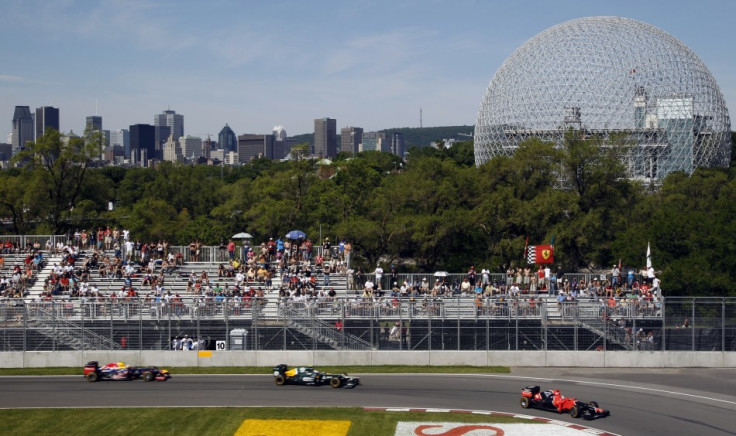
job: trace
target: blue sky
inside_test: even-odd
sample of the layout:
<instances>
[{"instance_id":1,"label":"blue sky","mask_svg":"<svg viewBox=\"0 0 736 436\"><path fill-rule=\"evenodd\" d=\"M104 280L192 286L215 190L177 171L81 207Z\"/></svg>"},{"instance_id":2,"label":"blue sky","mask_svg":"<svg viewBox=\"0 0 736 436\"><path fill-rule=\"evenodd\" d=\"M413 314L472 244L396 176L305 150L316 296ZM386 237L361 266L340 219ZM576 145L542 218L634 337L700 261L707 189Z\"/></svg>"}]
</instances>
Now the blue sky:
<instances>
[{"instance_id":1,"label":"blue sky","mask_svg":"<svg viewBox=\"0 0 736 436\"><path fill-rule=\"evenodd\" d=\"M418 127L421 106L424 126L473 124L483 92L505 59L529 38L558 23L583 16L614 15L637 19L654 25L680 39L704 61L719 84L732 114L736 109L736 46L732 28L736 17L736 0L670 1L532 1L434 0L278 1L172 0L146 1L0 0L0 124L0 143L10 131L14 105L59 107L62 131L82 132L86 115L102 115L104 129L122 129L136 123L153 123L153 116L168 107L185 116L185 134L215 136L226 122L238 133L268 133L278 123L291 135L313 131L313 118L336 117L338 128L350 125L372 130L395 127Z\"/></svg>"}]
</instances>

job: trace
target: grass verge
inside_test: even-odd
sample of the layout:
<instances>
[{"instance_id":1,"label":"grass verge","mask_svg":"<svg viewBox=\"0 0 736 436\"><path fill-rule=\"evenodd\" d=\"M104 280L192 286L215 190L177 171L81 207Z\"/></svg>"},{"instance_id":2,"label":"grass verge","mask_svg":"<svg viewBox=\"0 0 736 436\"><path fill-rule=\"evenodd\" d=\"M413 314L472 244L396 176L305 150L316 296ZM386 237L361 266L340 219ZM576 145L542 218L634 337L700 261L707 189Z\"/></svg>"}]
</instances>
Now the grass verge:
<instances>
[{"instance_id":1,"label":"grass verge","mask_svg":"<svg viewBox=\"0 0 736 436\"><path fill-rule=\"evenodd\" d=\"M503 373L510 373L510 368L503 366L485 366L481 367L469 366L416 366L387 365L383 366L343 366L339 367L327 366L318 366L319 370L332 373L343 372L359 374L376 373ZM265 367L243 366L241 367L167 367L173 375L180 374L272 374L272 366ZM0 376L21 375L82 375L82 365L78 367L19 368L0 368Z\"/></svg>"},{"instance_id":2,"label":"grass verge","mask_svg":"<svg viewBox=\"0 0 736 436\"><path fill-rule=\"evenodd\" d=\"M416 412L393 412L365 411L360 408L206 408L165 408L127 409L26 409L0 410L4 434L21 435L130 435L151 435L174 434L178 436L194 435L233 435L244 419L345 420L352 421L348 436L372 436L393 435L398 421L493 423L535 423L532 421L508 417L445 413L435 414Z\"/></svg>"}]
</instances>

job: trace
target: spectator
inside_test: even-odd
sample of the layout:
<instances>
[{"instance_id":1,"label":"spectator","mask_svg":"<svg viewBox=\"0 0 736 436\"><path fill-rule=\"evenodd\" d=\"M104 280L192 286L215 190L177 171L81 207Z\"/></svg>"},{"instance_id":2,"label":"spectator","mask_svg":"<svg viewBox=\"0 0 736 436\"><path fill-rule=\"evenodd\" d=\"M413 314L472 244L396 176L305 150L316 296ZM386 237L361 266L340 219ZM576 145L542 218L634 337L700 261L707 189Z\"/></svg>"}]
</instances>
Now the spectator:
<instances>
[{"instance_id":1,"label":"spectator","mask_svg":"<svg viewBox=\"0 0 736 436\"><path fill-rule=\"evenodd\" d=\"M382 279L383 275L383 271L384 272L379 263L374 271L376 283L380 288L381 286Z\"/></svg>"},{"instance_id":2,"label":"spectator","mask_svg":"<svg viewBox=\"0 0 736 436\"><path fill-rule=\"evenodd\" d=\"M490 284L490 271L486 268L484 267L481 272L481 282L484 288Z\"/></svg>"},{"instance_id":3,"label":"spectator","mask_svg":"<svg viewBox=\"0 0 736 436\"><path fill-rule=\"evenodd\" d=\"M474 266L471 266L467 274L467 278L470 285L473 289L475 287L476 277L476 272L474 268Z\"/></svg>"},{"instance_id":4,"label":"spectator","mask_svg":"<svg viewBox=\"0 0 736 436\"><path fill-rule=\"evenodd\" d=\"M612 279L611 284L612 282L612 287L615 289L619 287L621 283L620 282L620 269L617 265L613 265L612 270Z\"/></svg>"}]
</instances>

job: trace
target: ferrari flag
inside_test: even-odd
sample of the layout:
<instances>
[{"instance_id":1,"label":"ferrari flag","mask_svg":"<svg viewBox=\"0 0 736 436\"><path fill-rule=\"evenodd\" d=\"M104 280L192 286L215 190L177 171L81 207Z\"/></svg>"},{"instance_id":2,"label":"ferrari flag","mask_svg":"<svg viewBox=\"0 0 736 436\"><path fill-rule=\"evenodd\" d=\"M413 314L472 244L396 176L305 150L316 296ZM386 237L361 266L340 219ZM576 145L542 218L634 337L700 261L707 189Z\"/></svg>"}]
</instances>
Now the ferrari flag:
<instances>
[{"instance_id":1,"label":"ferrari flag","mask_svg":"<svg viewBox=\"0 0 736 436\"><path fill-rule=\"evenodd\" d=\"M537 245L528 247L527 260L528 263L542 264L547 263L553 263L553 247L550 245Z\"/></svg>"}]
</instances>

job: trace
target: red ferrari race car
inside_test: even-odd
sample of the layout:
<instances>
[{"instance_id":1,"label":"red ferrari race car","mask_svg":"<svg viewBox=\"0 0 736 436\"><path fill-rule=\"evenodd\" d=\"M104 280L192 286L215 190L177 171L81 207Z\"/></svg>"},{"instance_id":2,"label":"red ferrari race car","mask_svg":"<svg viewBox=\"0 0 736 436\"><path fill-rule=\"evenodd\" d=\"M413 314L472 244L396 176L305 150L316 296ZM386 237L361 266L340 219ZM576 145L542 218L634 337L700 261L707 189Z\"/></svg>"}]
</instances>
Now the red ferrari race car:
<instances>
[{"instance_id":1,"label":"red ferrari race car","mask_svg":"<svg viewBox=\"0 0 736 436\"><path fill-rule=\"evenodd\" d=\"M562 396L559 390L549 390L541 391L540 386L529 386L522 389L520 404L522 408L533 408L561 413L569 413L574 418L582 417L583 419L588 420L609 416L610 412L599 407L597 402L591 401L586 403L575 399Z\"/></svg>"},{"instance_id":2,"label":"red ferrari race car","mask_svg":"<svg viewBox=\"0 0 736 436\"><path fill-rule=\"evenodd\" d=\"M168 370L155 367L142 367L128 366L123 362L113 362L100 367L97 361L90 361L84 367L84 377L90 382L95 382L101 380L134 380L141 379L147 382L154 381L166 381L171 377Z\"/></svg>"}]
</instances>

